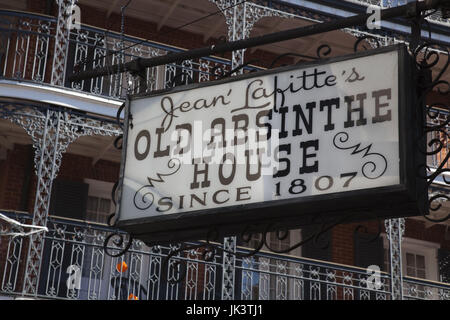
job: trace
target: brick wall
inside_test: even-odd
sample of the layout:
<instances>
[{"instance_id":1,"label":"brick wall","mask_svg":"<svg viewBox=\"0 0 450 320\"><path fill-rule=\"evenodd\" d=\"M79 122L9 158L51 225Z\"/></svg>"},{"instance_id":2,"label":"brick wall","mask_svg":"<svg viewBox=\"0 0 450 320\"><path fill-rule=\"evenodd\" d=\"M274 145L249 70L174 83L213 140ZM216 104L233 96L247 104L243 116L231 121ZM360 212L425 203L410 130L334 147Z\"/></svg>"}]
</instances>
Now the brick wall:
<instances>
[{"instance_id":1,"label":"brick wall","mask_svg":"<svg viewBox=\"0 0 450 320\"><path fill-rule=\"evenodd\" d=\"M20 210L20 202L26 169L28 152L28 146L24 145L15 144L13 150L9 150L7 154L7 159L0 162L0 208L10 210ZM110 182L116 182L119 175L120 164L104 160L99 160L95 166L91 166L92 158L74 154L64 153L62 163L58 174L58 178L81 182L86 178ZM34 169L30 182L30 186L28 194L28 212L31 213L34 203L34 197L36 190L36 177Z\"/></svg>"},{"instance_id":2,"label":"brick wall","mask_svg":"<svg viewBox=\"0 0 450 320\"><path fill-rule=\"evenodd\" d=\"M408 219L406 223L405 232L405 236L408 237L441 244L441 248L450 249L450 240L445 240L445 225L434 224L430 227L426 227L425 222L416 220Z\"/></svg>"},{"instance_id":3,"label":"brick wall","mask_svg":"<svg viewBox=\"0 0 450 320\"><path fill-rule=\"evenodd\" d=\"M16 210L20 210L20 203L23 183L25 175L28 152L28 146L15 144L13 150L7 150L7 159L0 162L0 207L3 209Z\"/></svg>"},{"instance_id":4,"label":"brick wall","mask_svg":"<svg viewBox=\"0 0 450 320\"><path fill-rule=\"evenodd\" d=\"M354 265L354 231L359 226L363 226L359 231L377 235L378 231L378 222L374 221L369 222L344 224L339 225L333 228L332 239L332 260L338 263L350 265ZM413 219L406 219L405 233L404 237L412 238L440 244L441 248L450 249L450 240L445 240L445 226L443 225L435 224L427 228L424 221L421 221ZM384 219L381 223L381 231L383 235L385 232Z\"/></svg>"},{"instance_id":5,"label":"brick wall","mask_svg":"<svg viewBox=\"0 0 450 320\"><path fill-rule=\"evenodd\" d=\"M34 13L47 14L52 14L46 9L48 8L50 9L47 4L48 1L46 0L28 0L27 3L28 12L29 11ZM56 5L53 5L53 7L56 7ZM55 11L53 10L52 10L53 12ZM54 2L56 1L51 1Z\"/></svg>"},{"instance_id":6,"label":"brick wall","mask_svg":"<svg viewBox=\"0 0 450 320\"><path fill-rule=\"evenodd\" d=\"M86 178L110 182L114 182L118 181L120 164L104 160L99 160L95 166L91 166L92 158L73 154L64 154L63 159L58 177L69 180L82 182Z\"/></svg>"}]
</instances>

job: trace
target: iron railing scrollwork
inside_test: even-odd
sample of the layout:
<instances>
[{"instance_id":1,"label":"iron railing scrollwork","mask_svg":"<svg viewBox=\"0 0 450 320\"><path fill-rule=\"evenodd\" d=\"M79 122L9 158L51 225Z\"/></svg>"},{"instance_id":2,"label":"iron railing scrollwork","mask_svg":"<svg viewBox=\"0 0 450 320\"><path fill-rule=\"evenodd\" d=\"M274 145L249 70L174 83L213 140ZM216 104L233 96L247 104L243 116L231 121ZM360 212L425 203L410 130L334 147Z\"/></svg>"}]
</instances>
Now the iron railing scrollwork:
<instances>
[{"instance_id":1,"label":"iron railing scrollwork","mask_svg":"<svg viewBox=\"0 0 450 320\"><path fill-rule=\"evenodd\" d=\"M330 242L322 237L335 227L347 223L354 222L356 217L362 221L377 221L377 232L362 240L368 242L376 241L380 236L383 230L381 219L368 213L364 214L349 214L339 218L334 221L327 221L320 223L320 215L313 217L308 225L314 226L314 231L309 235L297 243L291 244L287 247L283 248L276 248L271 245L271 241L274 235L276 240L282 241L285 240L289 233L287 228L277 228L277 224L266 224L262 233L261 226L249 225L244 226L239 234L235 234L240 240L241 246L249 248L245 251L235 251L227 250L221 243L220 230L220 226L211 227L204 239L199 243L194 244L190 243L180 243L178 247L165 257L162 265L170 270L172 277L165 279L170 283L179 283L185 280L187 269L186 264L188 260L178 258L176 262L172 261L174 257L178 257L193 250L201 250L204 261L211 261L224 253L234 256L240 259L247 259L255 257L263 252L269 252L273 254L287 254L307 243L311 243L318 248L325 249L329 247ZM362 224L358 224L354 228L354 233L368 233L367 225Z\"/></svg>"},{"instance_id":2,"label":"iron railing scrollwork","mask_svg":"<svg viewBox=\"0 0 450 320\"><path fill-rule=\"evenodd\" d=\"M450 172L449 164L450 154L446 148L448 149L450 133L449 135L450 114L448 113L449 107L446 103L450 87L448 81L442 78L449 66L450 60L448 48L433 44L429 42L425 42L416 48L413 54L419 73L418 88L420 96L418 100L417 108L423 112L428 121L422 125L422 136L417 138L421 153L427 156L440 156L440 162L435 165L433 172L427 164L425 171L422 165L418 170L418 177L426 180L426 184L429 189L439 177L448 186L450 186L450 180L446 174ZM437 211L442 207L441 201L450 201L449 193L444 191L432 193L428 200L428 212L432 213ZM436 218L426 213L423 217L432 222L444 222L450 218L450 214L447 214L440 218ZM432 70L440 61L444 57L445 60L441 70L433 77ZM439 54L435 51L430 51L430 49L437 49L445 54ZM434 92L431 102L426 99ZM426 173L425 177L423 174L424 170ZM439 121L434 121L439 117ZM445 112L439 112L440 109ZM439 101L435 99L443 99Z\"/></svg>"}]
</instances>

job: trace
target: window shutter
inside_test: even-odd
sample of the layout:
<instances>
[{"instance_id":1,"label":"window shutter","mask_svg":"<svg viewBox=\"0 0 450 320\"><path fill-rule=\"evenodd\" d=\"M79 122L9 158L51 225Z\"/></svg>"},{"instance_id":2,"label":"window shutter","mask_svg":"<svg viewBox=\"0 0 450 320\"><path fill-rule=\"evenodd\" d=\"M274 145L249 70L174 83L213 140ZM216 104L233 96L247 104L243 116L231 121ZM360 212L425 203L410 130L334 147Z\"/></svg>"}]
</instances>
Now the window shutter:
<instances>
[{"instance_id":1,"label":"window shutter","mask_svg":"<svg viewBox=\"0 0 450 320\"><path fill-rule=\"evenodd\" d=\"M354 236L354 257L355 265L359 267L366 268L372 265L376 265L380 267L380 271L384 269L384 253L383 240L380 236L375 239L374 240L375 234L360 233L356 232Z\"/></svg>"},{"instance_id":2,"label":"window shutter","mask_svg":"<svg viewBox=\"0 0 450 320\"><path fill-rule=\"evenodd\" d=\"M57 179L53 181L50 208L50 214L54 216L83 220L86 215L88 192L89 185L81 182L68 181Z\"/></svg>"},{"instance_id":3,"label":"window shutter","mask_svg":"<svg viewBox=\"0 0 450 320\"><path fill-rule=\"evenodd\" d=\"M438 259L439 269L440 281L448 283L450 283L450 250L448 249L438 249Z\"/></svg>"},{"instance_id":4,"label":"window shutter","mask_svg":"<svg viewBox=\"0 0 450 320\"><path fill-rule=\"evenodd\" d=\"M331 230L329 230L317 237L317 244L314 238L306 243L302 246L302 256L308 258L320 260L327 261L331 260ZM302 239L305 239L309 237L314 236L320 229L316 226L311 227L306 227L301 229L302 235Z\"/></svg>"}]
</instances>

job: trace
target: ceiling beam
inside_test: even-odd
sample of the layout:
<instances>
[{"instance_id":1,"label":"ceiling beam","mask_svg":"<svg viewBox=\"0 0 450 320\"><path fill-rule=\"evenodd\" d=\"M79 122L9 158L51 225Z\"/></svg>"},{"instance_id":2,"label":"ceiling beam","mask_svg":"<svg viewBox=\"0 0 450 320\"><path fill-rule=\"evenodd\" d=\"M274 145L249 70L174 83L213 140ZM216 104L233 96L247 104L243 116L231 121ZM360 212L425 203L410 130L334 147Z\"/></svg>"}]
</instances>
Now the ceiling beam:
<instances>
[{"instance_id":1,"label":"ceiling beam","mask_svg":"<svg viewBox=\"0 0 450 320\"><path fill-rule=\"evenodd\" d=\"M167 12L158 24L157 26L157 30L160 31L160 30L164 25L165 24L181 1L182 0L175 0L172 4Z\"/></svg>"},{"instance_id":2,"label":"ceiling beam","mask_svg":"<svg viewBox=\"0 0 450 320\"><path fill-rule=\"evenodd\" d=\"M111 15L117 5L119 1L120 0L113 0L112 4L109 7L106 15L106 19L108 19Z\"/></svg>"}]
</instances>

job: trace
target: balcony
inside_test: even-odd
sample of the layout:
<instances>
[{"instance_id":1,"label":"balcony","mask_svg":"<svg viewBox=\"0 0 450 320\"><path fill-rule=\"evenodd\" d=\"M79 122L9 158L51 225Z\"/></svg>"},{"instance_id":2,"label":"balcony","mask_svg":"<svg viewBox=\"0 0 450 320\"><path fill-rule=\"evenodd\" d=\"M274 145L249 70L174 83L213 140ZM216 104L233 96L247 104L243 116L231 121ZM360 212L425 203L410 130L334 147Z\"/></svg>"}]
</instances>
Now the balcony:
<instances>
[{"instance_id":1,"label":"balcony","mask_svg":"<svg viewBox=\"0 0 450 320\"><path fill-rule=\"evenodd\" d=\"M128 62L139 57L146 58L182 51L182 49L127 36L122 39L120 34L84 25L80 30L73 29L70 33L67 59L65 63L64 88L94 96L98 96L113 100L120 101L124 99L127 93L132 93L141 85L140 91L149 92L155 90L183 84L213 80L230 71L230 61L222 58L205 58L194 60L186 60L179 64L172 64L148 69L143 79L136 75L129 74L117 75L113 69L110 75L76 83L70 83L67 79L72 72ZM42 15L27 14L20 12L0 10L0 72L1 78L37 85L47 85L53 86L52 81L54 44L56 29L56 18ZM247 66L246 70L255 69ZM146 90L141 90L144 85Z\"/></svg>"},{"instance_id":2,"label":"balcony","mask_svg":"<svg viewBox=\"0 0 450 320\"><path fill-rule=\"evenodd\" d=\"M37 299L127 300L133 298L144 300L221 300L223 260L221 252L205 259L204 249L195 249L172 255L180 245L147 247L142 242L134 240L128 252L121 257L111 257L104 250L113 255L120 247L103 247L104 239L113 230L102 226L51 218L48 224L49 230L45 235L44 249ZM376 286L370 286L369 274L365 269L328 262L271 253L262 251L256 255L246 257L251 250L238 246L235 271L236 279L234 298L243 300L391 300L390 283L391 279L389 273L381 272ZM28 238L20 238L0 237L0 295L12 297L22 295L24 264L28 246ZM404 298L412 300L450 300L450 284L419 279L403 277ZM24 223L31 221L29 215L17 212L1 212ZM81 281L78 287L69 285L75 270L79 270Z\"/></svg>"}]
</instances>

